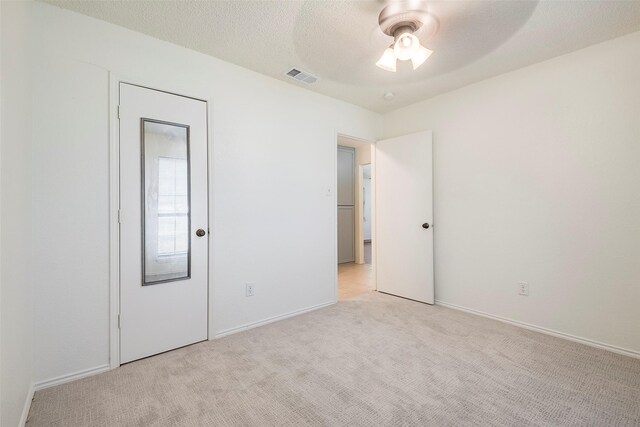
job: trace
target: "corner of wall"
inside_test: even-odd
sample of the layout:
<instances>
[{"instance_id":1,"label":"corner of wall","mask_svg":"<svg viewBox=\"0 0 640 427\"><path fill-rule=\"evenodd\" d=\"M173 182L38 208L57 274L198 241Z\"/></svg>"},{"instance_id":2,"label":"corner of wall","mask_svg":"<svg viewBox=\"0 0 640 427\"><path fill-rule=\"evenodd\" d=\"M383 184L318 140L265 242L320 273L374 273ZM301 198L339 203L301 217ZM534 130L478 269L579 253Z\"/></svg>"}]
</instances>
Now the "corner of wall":
<instances>
[{"instance_id":1,"label":"corner of wall","mask_svg":"<svg viewBox=\"0 0 640 427\"><path fill-rule=\"evenodd\" d=\"M29 389L27 393L22 412L19 423L19 427L23 427L26 425L29 413L34 396L35 390L33 383Z\"/></svg>"},{"instance_id":2,"label":"corner of wall","mask_svg":"<svg viewBox=\"0 0 640 427\"><path fill-rule=\"evenodd\" d=\"M24 425L27 418L33 393L33 294L29 271L31 270L29 235L31 190L30 183L30 110L31 96L29 87L30 59L29 50L32 40L29 30L29 5L25 2L0 2L0 208L0 260L0 424L4 426Z\"/></svg>"}]
</instances>

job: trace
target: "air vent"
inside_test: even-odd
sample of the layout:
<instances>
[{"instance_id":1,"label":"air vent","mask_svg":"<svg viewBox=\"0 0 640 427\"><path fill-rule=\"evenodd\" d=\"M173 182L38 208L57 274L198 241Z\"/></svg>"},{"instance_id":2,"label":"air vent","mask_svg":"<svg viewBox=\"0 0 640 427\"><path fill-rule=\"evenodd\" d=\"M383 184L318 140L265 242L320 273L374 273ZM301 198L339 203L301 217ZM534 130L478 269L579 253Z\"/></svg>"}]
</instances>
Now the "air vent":
<instances>
[{"instance_id":1,"label":"air vent","mask_svg":"<svg viewBox=\"0 0 640 427\"><path fill-rule=\"evenodd\" d=\"M284 74L291 78L306 84L311 84L315 83L318 79L317 77L310 74L294 68L288 71L288 72Z\"/></svg>"}]
</instances>

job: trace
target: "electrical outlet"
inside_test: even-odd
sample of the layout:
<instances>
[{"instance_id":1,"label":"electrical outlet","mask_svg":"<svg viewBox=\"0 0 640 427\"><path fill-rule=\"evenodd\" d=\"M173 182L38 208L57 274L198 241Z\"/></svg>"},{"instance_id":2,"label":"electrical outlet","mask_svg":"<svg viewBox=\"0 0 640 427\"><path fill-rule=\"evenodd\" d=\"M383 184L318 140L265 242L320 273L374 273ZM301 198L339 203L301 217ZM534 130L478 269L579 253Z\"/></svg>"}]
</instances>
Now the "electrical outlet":
<instances>
[{"instance_id":1,"label":"electrical outlet","mask_svg":"<svg viewBox=\"0 0 640 427\"><path fill-rule=\"evenodd\" d=\"M530 295L529 294L529 286L528 282L523 281L519 281L521 282L518 282L518 287L519 295L526 296Z\"/></svg>"},{"instance_id":2,"label":"electrical outlet","mask_svg":"<svg viewBox=\"0 0 640 427\"><path fill-rule=\"evenodd\" d=\"M246 297L250 297L255 295L255 293L254 284L250 283L247 283L246 286Z\"/></svg>"}]
</instances>

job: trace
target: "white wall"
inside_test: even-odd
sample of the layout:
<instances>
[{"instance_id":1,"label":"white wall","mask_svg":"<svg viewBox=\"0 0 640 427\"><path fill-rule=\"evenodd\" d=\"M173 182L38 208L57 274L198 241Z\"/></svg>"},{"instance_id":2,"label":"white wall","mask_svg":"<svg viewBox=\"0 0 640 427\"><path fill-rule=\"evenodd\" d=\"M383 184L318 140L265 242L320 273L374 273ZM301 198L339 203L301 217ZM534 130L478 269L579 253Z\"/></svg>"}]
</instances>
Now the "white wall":
<instances>
[{"instance_id":1,"label":"white wall","mask_svg":"<svg viewBox=\"0 0 640 427\"><path fill-rule=\"evenodd\" d=\"M327 239L335 224L335 149L337 132L369 140L378 138L379 115L289 85L189 50L45 4L2 2L1 222L0 257L2 425L14 425L19 418L32 380L40 382L108 364L109 289L108 254L108 71L128 81L211 100L212 135L214 292L212 296L212 329L218 334L269 318L335 300L335 239ZM435 191L436 297L442 301L640 352L639 286L640 194L637 190L640 123L640 33L635 34L510 73L384 116L386 137L427 129L434 129ZM530 281L530 297L517 296L516 281ZM256 297L244 298L244 282L256 283Z\"/></svg>"},{"instance_id":2,"label":"white wall","mask_svg":"<svg viewBox=\"0 0 640 427\"><path fill-rule=\"evenodd\" d=\"M211 297L213 330L218 335L273 317L335 301L336 266L336 241L326 238L334 233L336 168L335 146L337 132L373 140L379 135L379 115L258 74L236 66L116 26L41 3L11 4L3 11L8 22L23 11L29 17L24 29L37 39L38 49L30 51L36 62L33 126L33 208L30 220L34 230L35 342L35 381L42 382L84 370L104 367L109 361L108 342L109 308L108 233L108 86L109 70L123 80L211 100L213 208L212 240L214 259L214 291ZM255 297L245 298L245 282L255 283ZM15 101L21 94L15 93L5 104Z\"/></svg>"},{"instance_id":3,"label":"white wall","mask_svg":"<svg viewBox=\"0 0 640 427\"><path fill-rule=\"evenodd\" d=\"M513 72L384 115L385 138L427 129L434 131L435 277L437 300L630 350L640 353L640 284L640 167L640 32L610 41ZM516 284L521 280L530 282L530 296L519 296Z\"/></svg>"},{"instance_id":4,"label":"white wall","mask_svg":"<svg viewBox=\"0 0 640 427\"><path fill-rule=\"evenodd\" d=\"M33 209L32 213L34 273L35 299L35 333L36 381L48 380L62 375L106 365L109 361L108 330L109 306L109 218L108 161L109 134L108 127L108 72L94 65L65 59L37 58L39 64L34 82L34 93L38 95L33 106L34 113L33 136Z\"/></svg>"},{"instance_id":5,"label":"white wall","mask_svg":"<svg viewBox=\"0 0 640 427\"><path fill-rule=\"evenodd\" d=\"M0 426L15 426L24 420L25 403L29 402L33 377L33 297L31 283L31 273L32 261L30 249L32 226L30 218L31 202L31 146L30 139L31 117L29 77L31 69L27 52L32 46L31 35L24 23L28 18L21 13L9 13L7 3L0 2L1 48L0 78L2 82L0 120L2 124L0 135L0 203L2 207L0 215L0 402Z\"/></svg>"}]
</instances>

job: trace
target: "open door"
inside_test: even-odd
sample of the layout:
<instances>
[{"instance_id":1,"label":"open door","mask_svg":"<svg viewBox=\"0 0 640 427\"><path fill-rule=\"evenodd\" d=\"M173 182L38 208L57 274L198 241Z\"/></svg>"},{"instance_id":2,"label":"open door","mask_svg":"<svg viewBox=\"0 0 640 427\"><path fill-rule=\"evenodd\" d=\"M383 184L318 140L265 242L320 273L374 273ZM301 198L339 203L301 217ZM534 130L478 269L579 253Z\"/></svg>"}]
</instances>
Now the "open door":
<instances>
[{"instance_id":1,"label":"open door","mask_svg":"<svg viewBox=\"0 0 640 427\"><path fill-rule=\"evenodd\" d=\"M434 303L433 235L432 166L432 131L427 131L376 142L375 168L376 184L376 270L378 291L430 304Z\"/></svg>"}]
</instances>

